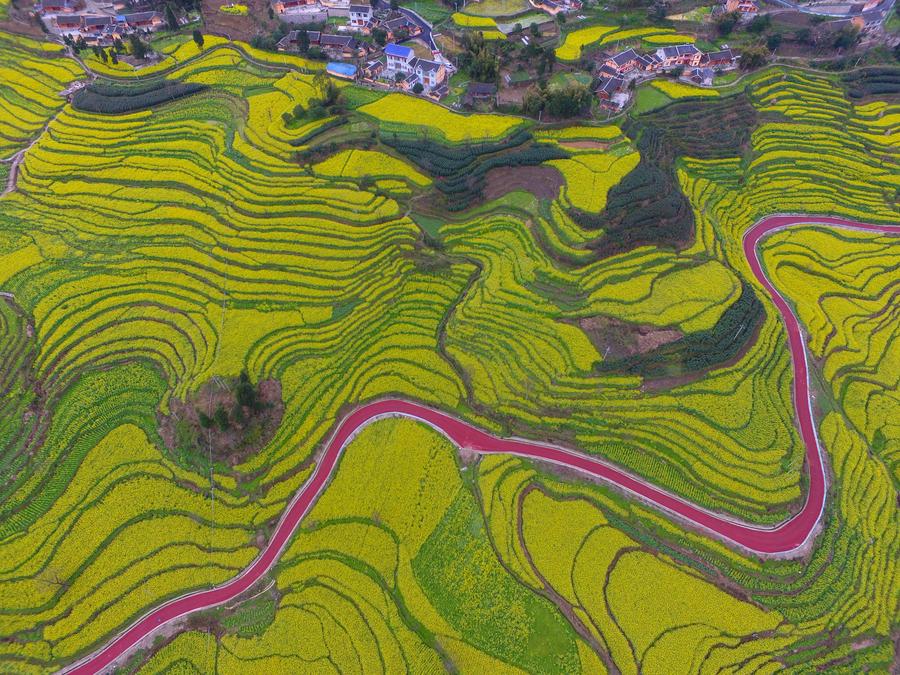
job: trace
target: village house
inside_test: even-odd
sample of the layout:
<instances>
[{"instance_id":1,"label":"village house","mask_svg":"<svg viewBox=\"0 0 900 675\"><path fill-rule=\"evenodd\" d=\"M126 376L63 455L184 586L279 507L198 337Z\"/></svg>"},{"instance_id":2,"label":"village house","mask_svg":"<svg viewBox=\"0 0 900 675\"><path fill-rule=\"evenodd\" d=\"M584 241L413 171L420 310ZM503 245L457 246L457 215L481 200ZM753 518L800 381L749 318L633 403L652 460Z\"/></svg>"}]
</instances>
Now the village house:
<instances>
[{"instance_id":1,"label":"village house","mask_svg":"<svg viewBox=\"0 0 900 675\"><path fill-rule=\"evenodd\" d=\"M464 104L470 107L479 103L492 103L496 100L497 92L497 86L492 83L483 83L473 82L468 85L464 99Z\"/></svg>"},{"instance_id":2,"label":"village house","mask_svg":"<svg viewBox=\"0 0 900 675\"><path fill-rule=\"evenodd\" d=\"M753 16L759 12L759 7L756 0L726 0L724 8L727 13L736 12L745 15Z\"/></svg>"},{"instance_id":3,"label":"village house","mask_svg":"<svg viewBox=\"0 0 900 675\"><path fill-rule=\"evenodd\" d=\"M358 30L366 29L371 21L373 16L373 10L370 4L361 5L357 4L351 4L349 10L349 25Z\"/></svg>"},{"instance_id":4,"label":"village house","mask_svg":"<svg viewBox=\"0 0 900 675\"><path fill-rule=\"evenodd\" d=\"M379 60L373 60L366 63L361 73L362 79L373 82L380 78L385 73L385 64Z\"/></svg>"},{"instance_id":5,"label":"village house","mask_svg":"<svg viewBox=\"0 0 900 675\"><path fill-rule=\"evenodd\" d=\"M414 73L423 86L425 92L430 93L442 85L446 77L446 70L444 65L440 63L420 58L415 58L411 64Z\"/></svg>"},{"instance_id":6,"label":"village house","mask_svg":"<svg viewBox=\"0 0 900 675\"><path fill-rule=\"evenodd\" d=\"M412 72L411 65L412 58L415 58L413 50L409 47L398 45L394 43L388 43L384 49L384 53L386 58L386 70L388 75L392 76L396 73L400 73L407 74Z\"/></svg>"},{"instance_id":7,"label":"village house","mask_svg":"<svg viewBox=\"0 0 900 675\"><path fill-rule=\"evenodd\" d=\"M85 5L83 0L44 0L34 5L34 11L39 14L71 14L83 10Z\"/></svg>"},{"instance_id":8,"label":"village house","mask_svg":"<svg viewBox=\"0 0 900 675\"><path fill-rule=\"evenodd\" d=\"M617 69L608 65L604 62L600 67L597 72L599 77L603 78L614 77L618 75Z\"/></svg>"},{"instance_id":9,"label":"village house","mask_svg":"<svg viewBox=\"0 0 900 675\"><path fill-rule=\"evenodd\" d=\"M864 32L870 32L878 29L883 25L887 17L885 10L882 8L865 11L859 16L862 24L861 29Z\"/></svg>"},{"instance_id":10,"label":"village house","mask_svg":"<svg viewBox=\"0 0 900 675\"><path fill-rule=\"evenodd\" d=\"M702 68L692 68L685 76L686 79L695 84L708 86L712 84L715 74L714 69L707 67Z\"/></svg>"},{"instance_id":11,"label":"village house","mask_svg":"<svg viewBox=\"0 0 900 675\"><path fill-rule=\"evenodd\" d=\"M421 84L425 93L439 96L444 93L446 76L446 68L443 64L426 59L415 57L413 49L393 43L389 43L384 50L386 61L384 75L390 78L394 78L402 89L412 89L417 83Z\"/></svg>"},{"instance_id":12,"label":"village house","mask_svg":"<svg viewBox=\"0 0 900 675\"><path fill-rule=\"evenodd\" d=\"M391 41L399 39L405 39L409 37L417 37L421 32L421 28L404 16L400 16L384 21L378 26L387 32L387 39Z\"/></svg>"},{"instance_id":13,"label":"village house","mask_svg":"<svg viewBox=\"0 0 900 675\"><path fill-rule=\"evenodd\" d=\"M82 23L82 15L60 14L55 17L55 23L59 31L63 33L72 32L76 32L80 30Z\"/></svg>"},{"instance_id":14,"label":"village house","mask_svg":"<svg viewBox=\"0 0 900 675\"><path fill-rule=\"evenodd\" d=\"M661 67L661 62L655 53L647 53L639 56L637 60L637 67L644 72L651 73L656 71Z\"/></svg>"},{"instance_id":15,"label":"village house","mask_svg":"<svg viewBox=\"0 0 900 675\"><path fill-rule=\"evenodd\" d=\"M704 67L713 68L726 68L732 66L738 57L733 53L731 49L725 49L717 51L703 54L700 60L700 65Z\"/></svg>"},{"instance_id":16,"label":"village house","mask_svg":"<svg viewBox=\"0 0 900 675\"><path fill-rule=\"evenodd\" d=\"M532 4L537 8L545 11L552 15L562 12L568 12L581 10L583 6L582 0L532 0Z\"/></svg>"},{"instance_id":17,"label":"village house","mask_svg":"<svg viewBox=\"0 0 900 675\"><path fill-rule=\"evenodd\" d=\"M80 31L85 37L101 37L106 29L111 26L115 27L115 19L111 16L82 16L82 25Z\"/></svg>"},{"instance_id":18,"label":"village house","mask_svg":"<svg viewBox=\"0 0 900 675\"><path fill-rule=\"evenodd\" d=\"M273 4L274 11L279 14L284 14L288 10L296 8L315 4L315 0L279 0Z\"/></svg>"},{"instance_id":19,"label":"village house","mask_svg":"<svg viewBox=\"0 0 900 675\"><path fill-rule=\"evenodd\" d=\"M300 50L300 39L299 41L300 30L290 30L277 44L278 51L297 52ZM320 38L320 31L307 31L307 37L309 46L317 46Z\"/></svg>"},{"instance_id":20,"label":"village house","mask_svg":"<svg viewBox=\"0 0 900 675\"><path fill-rule=\"evenodd\" d=\"M118 23L123 24L128 30L141 30L150 31L158 29L164 23L164 19L161 13L152 11L120 15L116 17Z\"/></svg>"},{"instance_id":21,"label":"village house","mask_svg":"<svg viewBox=\"0 0 900 675\"><path fill-rule=\"evenodd\" d=\"M612 56L605 61L604 65L613 70L615 74L620 76L633 70L638 66L639 56L634 49L630 48Z\"/></svg>"},{"instance_id":22,"label":"village house","mask_svg":"<svg viewBox=\"0 0 900 675\"><path fill-rule=\"evenodd\" d=\"M685 44L683 45L662 47L657 50L656 55L661 64L660 68L672 68L680 66L691 67L699 67L703 54L694 44Z\"/></svg>"},{"instance_id":23,"label":"village house","mask_svg":"<svg viewBox=\"0 0 900 675\"><path fill-rule=\"evenodd\" d=\"M329 58L340 60L341 59L348 59L361 58L365 56L366 52L364 45L357 40L353 36L321 34L318 45Z\"/></svg>"},{"instance_id":24,"label":"village house","mask_svg":"<svg viewBox=\"0 0 900 675\"><path fill-rule=\"evenodd\" d=\"M620 91L624 86L624 80L619 77L612 77L601 81L595 89L595 94L602 100L610 101L614 95Z\"/></svg>"}]
</instances>

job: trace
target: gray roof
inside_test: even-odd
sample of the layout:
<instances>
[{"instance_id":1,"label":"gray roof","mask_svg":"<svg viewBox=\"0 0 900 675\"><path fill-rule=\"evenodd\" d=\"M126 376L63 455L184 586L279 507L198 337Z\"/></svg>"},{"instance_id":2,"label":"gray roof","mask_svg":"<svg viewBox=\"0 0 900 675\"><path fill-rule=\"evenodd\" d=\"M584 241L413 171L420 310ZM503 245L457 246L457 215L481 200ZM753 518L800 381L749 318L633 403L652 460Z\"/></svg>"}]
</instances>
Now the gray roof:
<instances>
[{"instance_id":1,"label":"gray roof","mask_svg":"<svg viewBox=\"0 0 900 675\"><path fill-rule=\"evenodd\" d=\"M699 49L693 44L683 44L685 45L672 46L663 48L663 52L666 58L672 58L685 55L690 55L699 53Z\"/></svg>"},{"instance_id":2,"label":"gray roof","mask_svg":"<svg viewBox=\"0 0 900 675\"><path fill-rule=\"evenodd\" d=\"M467 94L475 96L489 96L495 94L497 90L497 86L492 83L487 83L471 82L467 88Z\"/></svg>"},{"instance_id":3,"label":"gray roof","mask_svg":"<svg viewBox=\"0 0 900 675\"><path fill-rule=\"evenodd\" d=\"M102 27L114 22L113 17L109 16L83 16L84 26L97 26Z\"/></svg>"},{"instance_id":4,"label":"gray roof","mask_svg":"<svg viewBox=\"0 0 900 675\"><path fill-rule=\"evenodd\" d=\"M734 54L731 49L726 49L707 53L705 58L710 61L723 60L731 60L734 58Z\"/></svg>"},{"instance_id":5,"label":"gray roof","mask_svg":"<svg viewBox=\"0 0 900 675\"><path fill-rule=\"evenodd\" d=\"M351 4L349 8L349 12L356 13L369 14L373 11L371 5L367 5Z\"/></svg>"},{"instance_id":6,"label":"gray roof","mask_svg":"<svg viewBox=\"0 0 900 675\"><path fill-rule=\"evenodd\" d=\"M421 68L423 71L430 72L437 71L441 67L440 63L416 57L410 61L410 66L415 69Z\"/></svg>"},{"instance_id":7,"label":"gray roof","mask_svg":"<svg viewBox=\"0 0 900 675\"><path fill-rule=\"evenodd\" d=\"M602 80L595 90L597 92L604 92L610 94L616 93L622 86L624 82L620 77L614 77Z\"/></svg>"},{"instance_id":8,"label":"gray roof","mask_svg":"<svg viewBox=\"0 0 900 675\"><path fill-rule=\"evenodd\" d=\"M137 23L151 20L155 17L161 17L160 12L150 11L122 15L122 18L128 23Z\"/></svg>"},{"instance_id":9,"label":"gray roof","mask_svg":"<svg viewBox=\"0 0 900 675\"><path fill-rule=\"evenodd\" d=\"M618 66L623 65L631 61L639 58L638 54L636 53L634 49L627 49L611 57L611 60Z\"/></svg>"},{"instance_id":10,"label":"gray roof","mask_svg":"<svg viewBox=\"0 0 900 675\"><path fill-rule=\"evenodd\" d=\"M331 47L356 48L356 40L351 36L327 35L321 35L319 42L321 46Z\"/></svg>"}]
</instances>

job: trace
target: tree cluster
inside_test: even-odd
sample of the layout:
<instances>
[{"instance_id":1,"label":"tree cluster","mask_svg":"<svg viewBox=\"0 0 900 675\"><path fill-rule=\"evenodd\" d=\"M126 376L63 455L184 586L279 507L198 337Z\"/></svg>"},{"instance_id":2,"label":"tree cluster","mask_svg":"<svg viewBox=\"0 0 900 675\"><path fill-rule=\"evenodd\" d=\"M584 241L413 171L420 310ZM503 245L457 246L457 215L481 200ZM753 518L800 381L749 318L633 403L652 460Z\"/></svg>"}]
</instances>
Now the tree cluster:
<instances>
[{"instance_id":1,"label":"tree cluster","mask_svg":"<svg viewBox=\"0 0 900 675\"><path fill-rule=\"evenodd\" d=\"M459 57L459 67L468 73L472 79L481 82L496 82L499 72L499 60L495 47L489 44L479 32L467 33L463 36L462 45L464 50Z\"/></svg>"},{"instance_id":2,"label":"tree cluster","mask_svg":"<svg viewBox=\"0 0 900 675\"><path fill-rule=\"evenodd\" d=\"M525 94L523 98L523 110L527 115L536 116L543 111L548 115L555 118L570 118L584 114L590 107L592 100L590 89L587 85L576 83L560 87L533 86Z\"/></svg>"}]
</instances>

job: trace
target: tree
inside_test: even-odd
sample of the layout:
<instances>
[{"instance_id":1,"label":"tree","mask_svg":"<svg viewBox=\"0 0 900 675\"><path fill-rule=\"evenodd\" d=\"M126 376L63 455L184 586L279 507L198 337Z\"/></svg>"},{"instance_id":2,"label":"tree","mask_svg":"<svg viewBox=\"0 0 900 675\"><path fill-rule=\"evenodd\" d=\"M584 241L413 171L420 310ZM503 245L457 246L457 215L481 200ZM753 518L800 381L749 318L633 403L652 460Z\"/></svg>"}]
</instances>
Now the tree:
<instances>
[{"instance_id":1,"label":"tree","mask_svg":"<svg viewBox=\"0 0 900 675\"><path fill-rule=\"evenodd\" d=\"M306 113L306 109L304 108L303 104L299 103L293 108L293 117L297 119L304 117Z\"/></svg>"},{"instance_id":2,"label":"tree","mask_svg":"<svg viewBox=\"0 0 900 675\"><path fill-rule=\"evenodd\" d=\"M800 43L809 45L813 43L812 31L808 27L804 27L799 29L794 33L794 40Z\"/></svg>"},{"instance_id":3,"label":"tree","mask_svg":"<svg viewBox=\"0 0 900 675\"><path fill-rule=\"evenodd\" d=\"M339 91L334 83L324 70L318 72L313 79L313 86L318 93L322 105L326 107L335 103L338 97Z\"/></svg>"},{"instance_id":4,"label":"tree","mask_svg":"<svg viewBox=\"0 0 900 675\"><path fill-rule=\"evenodd\" d=\"M106 50L101 48L100 51L100 58L101 60L105 65L108 61L108 55L106 51Z\"/></svg>"},{"instance_id":5,"label":"tree","mask_svg":"<svg viewBox=\"0 0 900 675\"><path fill-rule=\"evenodd\" d=\"M140 60L145 59L147 52L147 45L141 41L136 32L129 35L129 41L130 51L133 57Z\"/></svg>"},{"instance_id":6,"label":"tree","mask_svg":"<svg viewBox=\"0 0 900 675\"><path fill-rule=\"evenodd\" d=\"M239 405L255 410L259 408L259 402L257 393L252 383L246 370L242 370L240 374L237 386L237 401Z\"/></svg>"},{"instance_id":7,"label":"tree","mask_svg":"<svg viewBox=\"0 0 900 675\"><path fill-rule=\"evenodd\" d=\"M462 42L464 51L459 57L460 68L468 72L473 80L483 82L490 82L496 80L499 70L499 60L492 46L488 45L480 32L464 34Z\"/></svg>"},{"instance_id":8,"label":"tree","mask_svg":"<svg viewBox=\"0 0 900 675\"><path fill-rule=\"evenodd\" d=\"M399 5L398 0L390 0L390 8L392 11L396 11L399 9Z\"/></svg>"},{"instance_id":9,"label":"tree","mask_svg":"<svg viewBox=\"0 0 900 675\"><path fill-rule=\"evenodd\" d=\"M747 30L752 33L759 35L768 30L771 25L771 17L767 14L762 14L754 17L747 27Z\"/></svg>"},{"instance_id":10,"label":"tree","mask_svg":"<svg viewBox=\"0 0 900 675\"><path fill-rule=\"evenodd\" d=\"M759 46L746 48L742 53L740 60L740 66L742 70L749 71L764 66L767 60L768 53L765 47Z\"/></svg>"},{"instance_id":11,"label":"tree","mask_svg":"<svg viewBox=\"0 0 900 675\"><path fill-rule=\"evenodd\" d=\"M124 44L122 42L117 36L114 40L113 46L117 54L122 54L125 50Z\"/></svg>"},{"instance_id":12,"label":"tree","mask_svg":"<svg viewBox=\"0 0 900 675\"><path fill-rule=\"evenodd\" d=\"M767 46L770 51L775 52L782 43L782 35L778 33L774 33L769 35L766 42Z\"/></svg>"},{"instance_id":13,"label":"tree","mask_svg":"<svg viewBox=\"0 0 900 675\"><path fill-rule=\"evenodd\" d=\"M119 61L118 62L118 57L116 51L112 49L111 48L109 52L111 64L113 65L117 65Z\"/></svg>"},{"instance_id":14,"label":"tree","mask_svg":"<svg viewBox=\"0 0 900 675\"><path fill-rule=\"evenodd\" d=\"M213 419L208 415L201 410L198 410L198 416L199 422L201 427L205 429L210 429L213 424Z\"/></svg>"},{"instance_id":15,"label":"tree","mask_svg":"<svg viewBox=\"0 0 900 675\"><path fill-rule=\"evenodd\" d=\"M716 27L719 34L723 36L726 36L730 34L738 23L740 19L740 14L737 12L728 12L719 16L716 20Z\"/></svg>"},{"instance_id":16,"label":"tree","mask_svg":"<svg viewBox=\"0 0 900 675\"><path fill-rule=\"evenodd\" d=\"M548 71L551 73L553 72L556 61L556 54L555 49L546 49L544 55L544 59L546 62Z\"/></svg>"},{"instance_id":17,"label":"tree","mask_svg":"<svg viewBox=\"0 0 900 675\"><path fill-rule=\"evenodd\" d=\"M549 114L555 117L572 117L582 114L591 104L591 92L587 85L577 83L561 87L553 87L548 90L546 96L546 109Z\"/></svg>"},{"instance_id":18,"label":"tree","mask_svg":"<svg viewBox=\"0 0 900 675\"><path fill-rule=\"evenodd\" d=\"M375 28L371 34L375 43L382 47L387 43L387 35L386 31L380 28Z\"/></svg>"},{"instance_id":19,"label":"tree","mask_svg":"<svg viewBox=\"0 0 900 675\"><path fill-rule=\"evenodd\" d=\"M835 34L832 40L832 46L836 49L848 49L853 47L859 42L860 36L859 29L853 26L843 28Z\"/></svg>"},{"instance_id":20,"label":"tree","mask_svg":"<svg viewBox=\"0 0 900 675\"><path fill-rule=\"evenodd\" d=\"M297 39L299 52L304 54L308 53L310 45L309 37L309 33L306 29L302 29L298 31Z\"/></svg>"},{"instance_id":21,"label":"tree","mask_svg":"<svg viewBox=\"0 0 900 675\"><path fill-rule=\"evenodd\" d=\"M204 37L202 33L199 29L194 29L192 34L193 40L196 44L198 49L202 49L204 44Z\"/></svg>"},{"instance_id":22,"label":"tree","mask_svg":"<svg viewBox=\"0 0 900 675\"><path fill-rule=\"evenodd\" d=\"M541 37L540 29L537 23L532 23L529 29L532 37L537 38Z\"/></svg>"},{"instance_id":23,"label":"tree","mask_svg":"<svg viewBox=\"0 0 900 675\"><path fill-rule=\"evenodd\" d=\"M524 93L522 107L525 114L536 118L543 108L545 104L544 92L538 87L532 86Z\"/></svg>"},{"instance_id":24,"label":"tree","mask_svg":"<svg viewBox=\"0 0 900 675\"><path fill-rule=\"evenodd\" d=\"M213 419L221 431L226 431L229 426L229 418L227 412L221 403L220 403L214 412Z\"/></svg>"},{"instance_id":25,"label":"tree","mask_svg":"<svg viewBox=\"0 0 900 675\"><path fill-rule=\"evenodd\" d=\"M165 16L166 22L170 30L175 31L179 29L179 24L171 3L167 3L165 7Z\"/></svg>"},{"instance_id":26,"label":"tree","mask_svg":"<svg viewBox=\"0 0 900 675\"><path fill-rule=\"evenodd\" d=\"M424 87L421 82L416 82L412 89L415 94L420 94L424 91Z\"/></svg>"}]
</instances>

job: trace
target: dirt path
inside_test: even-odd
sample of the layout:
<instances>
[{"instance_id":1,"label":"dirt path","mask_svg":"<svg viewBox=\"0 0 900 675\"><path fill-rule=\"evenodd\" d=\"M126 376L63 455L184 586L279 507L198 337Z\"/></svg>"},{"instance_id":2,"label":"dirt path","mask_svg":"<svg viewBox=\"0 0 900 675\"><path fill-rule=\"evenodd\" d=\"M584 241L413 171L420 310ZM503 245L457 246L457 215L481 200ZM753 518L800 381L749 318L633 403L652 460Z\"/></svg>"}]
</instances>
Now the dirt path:
<instances>
[{"instance_id":1,"label":"dirt path","mask_svg":"<svg viewBox=\"0 0 900 675\"><path fill-rule=\"evenodd\" d=\"M801 512L773 528L759 526L705 509L598 458L563 447L512 438L498 438L451 415L415 402L398 399L379 400L355 409L340 421L325 445L313 475L289 503L264 550L242 573L220 586L183 595L151 610L97 651L62 671L81 675L97 673L129 653L134 646L168 624L194 611L221 605L252 587L275 564L291 537L328 484L343 451L362 428L380 419L400 417L422 422L442 434L464 451L485 454L507 454L554 463L570 470L601 479L660 510L695 529L761 555L794 555L808 547L819 527L825 505L827 484L824 461L813 418L805 343L801 325L788 304L765 275L757 250L759 242L770 233L796 225L814 224L900 235L900 225L873 225L832 217L793 215L775 215L759 221L744 234L743 250L754 276L763 285L784 321L793 365L793 392L798 430L805 446L809 477L809 489Z\"/></svg>"},{"instance_id":2,"label":"dirt path","mask_svg":"<svg viewBox=\"0 0 900 675\"><path fill-rule=\"evenodd\" d=\"M36 135L26 147L20 150L9 158L0 161L11 163L4 190L0 194L0 199L15 191L19 168L27 153L40 139L47 131L51 123L56 120L61 110L50 118L39 133Z\"/></svg>"}]
</instances>

